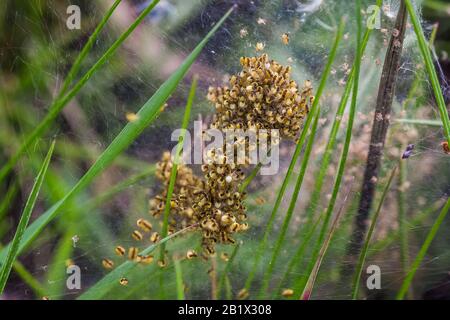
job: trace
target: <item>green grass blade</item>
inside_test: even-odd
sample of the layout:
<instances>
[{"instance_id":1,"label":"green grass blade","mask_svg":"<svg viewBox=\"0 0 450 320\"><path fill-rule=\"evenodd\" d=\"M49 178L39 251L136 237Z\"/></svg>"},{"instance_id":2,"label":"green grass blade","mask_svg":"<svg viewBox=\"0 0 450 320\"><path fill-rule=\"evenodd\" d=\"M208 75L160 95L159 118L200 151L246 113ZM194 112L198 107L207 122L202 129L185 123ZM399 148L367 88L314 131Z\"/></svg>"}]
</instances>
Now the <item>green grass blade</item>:
<instances>
[{"instance_id":1,"label":"green grass blade","mask_svg":"<svg viewBox=\"0 0 450 320\"><path fill-rule=\"evenodd\" d=\"M279 255L288 230L291 219L296 205L303 181L308 165L317 130L318 122L320 115L320 105L316 110L309 138L302 160L300 172L297 179L287 212L282 225L281 230L275 244L271 259L268 265L267 270L263 275L262 283L259 295L260 300L264 297L269 286L269 282L272 276ZM306 135L306 130L301 133Z\"/></svg>"},{"instance_id":2,"label":"green grass blade","mask_svg":"<svg viewBox=\"0 0 450 320\"><path fill-rule=\"evenodd\" d=\"M86 213L90 213L96 208L110 199L115 195L125 190L134 184L146 178L154 173L155 169L155 165L151 165L144 170L127 178L113 186L81 205L77 198L71 205L66 207L67 213L66 217L72 221L64 229L64 231L57 245L53 251L54 253L45 276L44 284L46 285L45 293L51 300L59 299L63 293L65 288L65 282L61 280L66 278L66 271L64 267L66 260L70 258L74 250L72 238L82 223L85 223L86 227L92 231L94 235L99 236L96 240L102 243L108 243L111 241L109 232L106 230L101 230L103 225L100 216L96 215L89 215L89 219L85 219ZM63 197L67 188L66 186L59 186L62 192L55 192L57 197ZM47 181L51 180L51 172L47 173ZM76 218L72 214L77 214ZM57 147L54 148L56 153Z\"/></svg>"},{"instance_id":3,"label":"green grass blade","mask_svg":"<svg viewBox=\"0 0 450 320\"><path fill-rule=\"evenodd\" d=\"M320 269L321 264L325 255L327 251L331 240L338 227L340 219L343 216L344 208L348 199L349 195L351 191L351 185L350 185L337 214L328 233L328 235L321 248L318 256L315 262L314 268L312 270L307 279L308 279L306 285L301 294L300 299L303 300L309 300L318 274Z\"/></svg>"},{"instance_id":4,"label":"green grass blade","mask_svg":"<svg viewBox=\"0 0 450 320\"><path fill-rule=\"evenodd\" d=\"M15 261L13 265L13 269L16 274L22 279L25 284L29 286L34 293L38 299L42 298L46 295L46 291L43 285L18 261Z\"/></svg>"},{"instance_id":5,"label":"green grass blade","mask_svg":"<svg viewBox=\"0 0 450 320\"><path fill-rule=\"evenodd\" d=\"M184 286L182 272L180 260L176 259L174 259L174 266L176 277L177 300L185 300L184 290Z\"/></svg>"},{"instance_id":6,"label":"green grass blade","mask_svg":"<svg viewBox=\"0 0 450 320\"><path fill-rule=\"evenodd\" d=\"M400 261L402 269L406 275L410 262L409 261L409 252L408 229L408 217L406 212L407 208L407 202L405 193L403 187L407 180L407 170L405 160L400 158L398 166L399 170L399 174L396 193L397 193L398 215L398 220L400 240Z\"/></svg>"},{"instance_id":7,"label":"green grass blade","mask_svg":"<svg viewBox=\"0 0 450 320\"><path fill-rule=\"evenodd\" d=\"M403 282L399 291L396 297L397 300L402 300L407 293L413 279L429 248L439 229L450 209L450 199L449 197L445 205L442 209L439 215L435 221L425 240L418 253L406 277Z\"/></svg>"},{"instance_id":8,"label":"green grass blade","mask_svg":"<svg viewBox=\"0 0 450 320\"><path fill-rule=\"evenodd\" d=\"M177 174L178 165L180 162L180 158L183 147L184 140L187 128L189 123L191 111L194 99L197 86L197 76L194 76L190 90L188 98L182 123L181 132L180 136L179 136L173 163L171 170L168 189L167 194L163 216L163 223L161 235L162 238L166 237L168 232L169 212L170 214L172 196L175 185ZM164 260L165 245L162 245L160 249L160 260Z\"/></svg>"},{"instance_id":9,"label":"green grass blade","mask_svg":"<svg viewBox=\"0 0 450 320\"><path fill-rule=\"evenodd\" d=\"M18 275L25 284L29 286L36 296L38 298L40 298L46 296L46 291L44 287L40 282L40 281L35 278L20 262L20 261L15 260L13 264L13 268L14 272ZM0 248L3 247L0 243Z\"/></svg>"},{"instance_id":10,"label":"green grass blade","mask_svg":"<svg viewBox=\"0 0 450 320\"><path fill-rule=\"evenodd\" d=\"M266 226L265 232L255 255L254 262L245 283L245 289L249 290L250 287L256 273L256 271L263 253L265 249L269 234L270 234L275 217L287 187L294 168L303 146L304 141L299 141L297 144L289 166L281 187L278 192L276 200L268 222ZM342 19L339 25L334 43L331 49L329 57L321 78L310 113L304 125L303 131L308 130L313 117L311 116L317 108L319 101L324 89L334 61L339 43L342 37L345 23L344 19Z\"/></svg>"},{"instance_id":11,"label":"green grass blade","mask_svg":"<svg viewBox=\"0 0 450 320\"><path fill-rule=\"evenodd\" d=\"M97 39L99 34L103 29L109 19L115 10L122 0L116 0L113 4L104 15L92 34L91 35L79 54L76 59L69 71L63 83L59 94L56 100L62 97L66 92L75 77L78 73L80 69L82 63L88 54Z\"/></svg>"},{"instance_id":12,"label":"green grass blade","mask_svg":"<svg viewBox=\"0 0 450 320\"><path fill-rule=\"evenodd\" d=\"M18 255L19 247L24 233L32 213L48 168L55 145L55 141L53 141L47 154L36 178L33 186L24 208L13 239L9 248L6 258L2 264L2 267L0 273L0 295L2 294L15 260Z\"/></svg>"},{"instance_id":13,"label":"green grass blade","mask_svg":"<svg viewBox=\"0 0 450 320\"><path fill-rule=\"evenodd\" d=\"M140 135L143 130L155 120L159 113L160 108L174 91L200 53L204 46L231 13L234 7L233 6L212 29L184 61L181 65L161 86L149 100L145 103L137 114L138 120L128 123L85 174L69 192L66 196L54 205L43 215L38 218L33 224L29 226L25 232L23 240L19 249L19 253L36 238L45 227L49 223L60 213L62 208L82 190L86 188L91 182L111 164L118 155L122 152ZM0 262L4 260L5 256L5 249L0 252Z\"/></svg>"},{"instance_id":14,"label":"green grass blade","mask_svg":"<svg viewBox=\"0 0 450 320\"><path fill-rule=\"evenodd\" d=\"M45 280L46 289L47 295L50 299L55 300L60 298L66 289L66 285L64 279L66 279L66 270L65 266L67 259L69 259L74 252L73 241L72 239L74 234L76 234L76 229L74 224L71 224L65 232L55 247L53 256L49 264L49 267L46 273Z\"/></svg>"},{"instance_id":15,"label":"green grass blade","mask_svg":"<svg viewBox=\"0 0 450 320\"><path fill-rule=\"evenodd\" d=\"M430 217L430 215L438 210L442 207L445 201L440 201L438 200L423 210L418 214L414 217L412 219L409 223L409 229L413 230L414 229L418 228L425 223L426 219ZM394 230L389 233L386 237L376 242L372 246L372 250L368 253L369 257L372 253L380 252L393 243L400 239L400 230Z\"/></svg>"},{"instance_id":16,"label":"green grass blade","mask_svg":"<svg viewBox=\"0 0 450 320\"><path fill-rule=\"evenodd\" d=\"M325 218L313 252L312 258L307 268L307 274L311 274L315 264L316 259L318 258L319 252L325 237L328 226L336 201L340 188L344 172L350 146L352 135L353 124L355 119L359 82L361 58L361 21L360 0L356 0L357 31L356 35L357 37L355 60L354 64L355 74L353 85L352 98L350 107L349 116L344 144L340 159L331 197L327 207ZM303 292L307 283L308 279L301 276L295 287L296 291Z\"/></svg>"},{"instance_id":17,"label":"green grass blade","mask_svg":"<svg viewBox=\"0 0 450 320\"><path fill-rule=\"evenodd\" d=\"M322 189L326 175L334 150L336 144L337 136L347 103L352 89L355 72L354 66L353 65L348 78L338 107L333 122L320 166L319 171L316 177L313 191L309 203L310 203L307 209L306 217L308 222L313 217L322 192ZM370 36L372 32L372 28L367 28L364 35L361 45L361 56L362 56L366 48ZM383 0L377 0L377 4L380 8Z\"/></svg>"},{"instance_id":18,"label":"green grass blade","mask_svg":"<svg viewBox=\"0 0 450 320\"><path fill-rule=\"evenodd\" d=\"M233 298L232 292L232 288L230 280L227 274L225 277L225 299L228 300L232 300Z\"/></svg>"},{"instance_id":19,"label":"green grass blade","mask_svg":"<svg viewBox=\"0 0 450 320\"><path fill-rule=\"evenodd\" d=\"M289 166L279 191L278 191L276 200L264 232L263 238L258 247L254 259L253 264L246 281L244 288L249 290L252 282L256 273L260 261L265 250L269 235L272 229L273 222L275 221L276 213L278 209L281 204L282 199L287 188L290 178L291 177L296 163L304 144L304 138L302 142L299 140L297 144ZM313 117L313 112L311 111L308 116L303 128L302 133L308 131Z\"/></svg>"},{"instance_id":20,"label":"green grass blade","mask_svg":"<svg viewBox=\"0 0 450 320\"><path fill-rule=\"evenodd\" d=\"M450 144L450 121L447 109L441 89L439 81L433 62L429 46L428 45L421 25L414 8L410 0L405 0L405 4L406 6L417 37L420 50L422 54L434 93L444 131L444 133L448 143Z\"/></svg>"},{"instance_id":21,"label":"green grass blade","mask_svg":"<svg viewBox=\"0 0 450 320\"><path fill-rule=\"evenodd\" d=\"M138 266L139 263L132 261L127 260L106 275L81 295L77 298L80 300L95 300L101 298L115 286L119 286L119 281L122 277L126 277L128 273ZM195 227L195 225L192 225L170 235L162 239L158 242L147 247L147 248L140 252L141 255L147 255L154 251L157 247L163 244L172 239L180 234L185 232Z\"/></svg>"},{"instance_id":22,"label":"green grass blade","mask_svg":"<svg viewBox=\"0 0 450 320\"><path fill-rule=\"evenodd\" d=\"M248 176L245 179L239 188L239 192L244 192L251 181L255 178L262 166L262 163L259 162L252 170Z\"/></svg>"},{"instance_id":23,"label":"green grass blade","mask_svg":"<svg viewBox=\"0 0 450 320\"><path fill-rule=\"evenodd\" d=\"M178 165L180 162L180 157L183 147L184 140L187 127L189 123L191 111L192 106L195 95L197 84L197 76L194 77L189 94L182 123L181 133L178 139L175 156L173 162L170 175L169 182L165 204L163 216L163 222L161 235L163 238L167 236L168 231L169 213L170 215L172 197L174 189L177 176ZM165 300L165 294L164 275L165 274L161 273L160 280L160 298ZM161 262L165 261L165 246L164 244L160 248L159 259Z\"/></svg>"},{"instance_id":24,"label":"green grass blade","mask_svg":"<svg viewBox=\"0 0 450 320\"><path fill-rule=\"evenodd\" d=\"M293 257L290 261L286 270L279 284L277 289L273 293L272 299L275 299L279 293L280 293L284 283L286 282L294 267L299 266L300 259L302 258L309 243L322 219L323 219L324 213L322 213L317 219L317 221L313 225L307 233L301 244L297 249Z\"/></svg>"},{"instance_id":25,"label":"green grass blade","mask_svg":"<svg viewBox=\"0 0 450 320\"><path fill-rule=\"evenodd\" d=\"M19 190L19 186L17 182L13 182L9 188L8 189L5 195L0 203L0 221L3 217L7 213L12 201L15 197L17 194Z\"/></svg>"},{"instance_id":26,"label":"green grass blade","mask_svg":"<svg viewBox=\"0 0 450 320\"><path fill-rule=\"evenodd\" d=\"M236 256L240 247L241 243L239 242L238 241L236 245L235 245L231 255L228 261L227 262L225 267L222 273L218 283L217 292L219 296L221 295L221 291L225 284L227 275L228 275Z\"/></svg>"},{"instance_id":27,"label":"green grass blade","mask_svg":"<svg viewBox=\"0 0 450 320\"><path fill-rule=\"evenodd\" d=\"M368 250L373 233L382 207L385 199L389 190L397 169L395 166L391 173L388 181L384 189L380 200L377 208L372 218L371 224L368 233L367 233L365 242L359 257L358 263L354 275L353 279L352 294L352 299L355 300L358 298L358 294L361 276L367 255Z\"/></svg>"},{"instance_id":28,"label":"green grass blade","mask_svg":"<svg viewBox=\"0 0 450 320\"><path fill-rule=\"evenodd\" d=\"M442 121L437 120L417 119L396 119L395 121L396 123L407 124L422 125L427 126L438 127L442 127Z\"/></svg>"},{"instance_id":29,"label":"green grass blade","mask_svg":"<svg viewBox=\"0 0 450 320\"><path fill-rule=\"evenodd\" d=\"M142 171L127 178L113 186L108 189L86 203L86 208L91 209L95 208L112 198L119 193L129 188L138 182L147 178L155 173L155 166L156 165L152 164Z\"/></svg>"},{"instance_id":30,"label":"green grass blade","mask_svg":"<svg viewBox=\"0 0 450 320\"><path fill-rule=\"evenodd\" d=\"M13 156L11 156L5 165L0 170L0 182L4 179L13 168L19 159L36 140L45 133L62 110L100 68L104 64L105 64L126 39L153 9L160 0L154 0L138 17L131 25L111 46L104 54L84 75L65 96L58 99L53 102L48 109L50 110L41 122L40 122L30 134L25 137L24 141Z\"/></svg>"}]
</instances>

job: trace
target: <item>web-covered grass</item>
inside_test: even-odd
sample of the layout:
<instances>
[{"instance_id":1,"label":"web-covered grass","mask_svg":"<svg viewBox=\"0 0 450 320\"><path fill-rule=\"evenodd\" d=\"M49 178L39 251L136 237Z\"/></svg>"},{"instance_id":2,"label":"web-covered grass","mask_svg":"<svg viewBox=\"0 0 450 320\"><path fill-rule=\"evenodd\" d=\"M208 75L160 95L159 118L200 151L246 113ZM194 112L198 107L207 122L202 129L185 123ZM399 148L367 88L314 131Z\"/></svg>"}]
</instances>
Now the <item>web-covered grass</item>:
<instances>
[{"instance_id":1,"label":"web-covered grass","mask_svg":"<svg viewBox=\"0 0 450 320\"><path fill-rule=\"evenodd\" d=\"M264 52L280 63L292 66L294 79L300 84L309 79L317 89L341 17L347 15L345 32L320 102L321 114L311 157L288 231L269 283L268 297L282 298L277 290L290 260L306 236L303 226L332 122L354 60L355 36L354 6L336 1L256 1L238 1L238 8L210 40L190 70L188 76L178 87L161 116L86 190L79 194L39 236L18 260L37 283L34 288L21 272L14 269L4 294L5 298L40 299L44 295L52 299L75 299L109 272L102 268L102 258L114 257L114 247L137 245L131 236L137 218L148 215L148 200L155 195L160 186L154 176L155 164L164 152L175 145L169 137L181 124L192 75L199 74L199 87L190 119L210 123L214 108L205 98L209 86L222 86L230 75L240 70L239 57L256 55L255 46L259 41L265 45ZM49 131L29 149L0 187L0 238L3 246L10 241L35 175L52 139L57 138L55 154L33 215L33 220L64 196L127 123L127 113L136 112L169 76L234 2L226 1L181 1L162 1L63 111ZM409 143L415 146L412 156L402 162L403 181L395 179L382 208L366 262L381 267L382 290L365 290L364 267L360 298L393 299L406 275L401 254L399 213L403 212L407 233L408 264L414 259L431 225L449 194L449 155L444 152L441 143L446 140L439 122L432 126L421 120L439 120L439 114L413 29L408 25L387 140L379 178L375 205L391 172ZM66 2L25 2L6 1L1 5L1 55L0 166L15 152L25 134L30 132L48 111L44 109L57 93L67 71L90 34L111 4L107 1L81 2L82 30L69 31L66 27ZM392 8L383 7L381 29L373 30L362 60L355 124L342 186L334 213L342 206L345 211L322 264L313 293L312 299L351 298L351 275L344 273L349 262L346 254L359 198L380 76L398 2L392 1ZM280 147L280 172L273 176L257 176L249 186L247 201L250 229L237 238L242 241L231 264L220 258L223 251L232 256L233 246L219 246L213 270L219 280L226 267L225 284L220 298L236 297L252 268L254 254L261 240L278 191L292 156L296 144L285 140ZM118 281L103 298L126 299L143 299L176 298L176 274L173 262L161 270L155 260L151 266L138 266L126 276L129 285L121 286ZM409 297L417 298L430 297L430 289L448 281L447 275L450 256L447 218L416 276ZM123 1L116 10L81 67L81 74L88 70L148 4L140 1ZM199 258L180 262L186 299L212 298L211 262ZM256 298L291 198L300 168L298 164L288 186L250 291L250 298ZM347 107L320 196L316 204L315 218L327 208L343 144L348 117ZM199 249L199 235L187 233L167 243L168 259L183 257L188 249ZM304 276L318 233L314 233L300 262L288 276L281 288L291 288L299 276ZM82 290L66 289L66 266L72 262L81 267L82 273ZM432 35L433 25L422 21L428 38ZM289 33L289 45L284 45L281 40L282 33ZM350 186L348 201L343 202L345 190ZM446 90L445 74L437 69ZM418 124L405 123L404 119L417 120ZM155 228L159 229L159 220L152 220ZM117 267L124 260L113 258ZM363 10L372 3L362 1ZM147 238L140 248L150 245Z\"/></svg>"}]
</instances>

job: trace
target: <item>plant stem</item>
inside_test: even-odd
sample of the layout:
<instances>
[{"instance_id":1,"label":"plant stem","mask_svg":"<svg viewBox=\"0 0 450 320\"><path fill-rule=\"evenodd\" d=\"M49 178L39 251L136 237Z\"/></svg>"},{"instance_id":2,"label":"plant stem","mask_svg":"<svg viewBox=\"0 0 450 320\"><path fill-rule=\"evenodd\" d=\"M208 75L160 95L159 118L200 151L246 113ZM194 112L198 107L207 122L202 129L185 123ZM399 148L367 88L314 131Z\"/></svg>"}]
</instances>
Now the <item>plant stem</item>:
<instances>
[{"instance_id":1,"label":"plant stem","mask_svg":"<svg viewBox=\"0 0 450 320\"><path fill-rule=\"evenodd\" d=\"M0 182L7 176L21 157L36 140L47 131L61 111L81 89L102 65L106 63L109 59L126 39L143 20L157 4L160 0L154 0L138 17L132 24L111 46L104 54L83 76L73 87L69 92L59 99L55 100L48 109L49 111L42 121L39 123L31 133L27 135L23 142L15 154L11 156L5 165L0 170Z\"/></svg>"},{"instance_id":2,"label":"plant stem","mask_svg":"<svg viewBox=\"0 0 450 320\"><path fill-rule=\"evenodd\" d=\"M280 293L283 285L287 280L293 268L297 266L300 267L299 264L300 260L303 256L308 245L318 226L323 219L324 213L322 213L317 220L310 229L300 245L297 249L293 257L290 261L286 270L279 284L278 288L274 292L272 298L273 300Z\"/></svg>"},{"instance_id":3,"label":"plant stem","mask_svg":"<svg viewBox=\"0 0 450 320\"><path fill-rule=\"evenodd\" d=\"M338 107L333 122L320 166L319 171L316 177L314 186L306 213L306 220L309 226L310 226L309 222L314 215L316 209L322 193L322 189L326 174L335 148L337 135L344 113L353 85L355 70L353 65L348 78ZM367 27L361 45L361 56L365 52L372 29ZM380 8L382 0L377 0L377 4Z\"/></svg>"},{"instance_id":4,"label":"plant stem","mask_svg":"<svg viewBox=\"0 0 450 320\"><path fill-rule=\"evenodd\" d=\"M236 256L241 244L239 243L241 242L237 242L237 244L235 245L231 255L228 261L227 262L225 267L219 280L217 290L218 294L220 295L226 279L227 275L229 272Z\"/></svg>"},{"instance_id":5,"label":"plant stem","mask_svg":"<svg viewBox=\"0 0 450 320\"><path fill-rule=\"evenodd\" d=\"M402 269L405 275L409 266L409 256L408 243L409 245L408 236L408 225L406 211L406 201L404 191L402 189L406 181L406 165L404 160L400 159L398 165L399 171L399 175L397 187L398 216L399 229L400 243L400 260Z\"/></svg>"},{"instance_id":6,"label":"plant stem","mask_svg":"<svg viewBox=\"0 0 450 320\"><path fill-rule=\"evenodd\" d=\"M187 127L189 123L191 111L197 87L198 77L194 76L190 90L187 102L185 109L184 117L182 123L182 130L180 135L178 139L178 143L176 149L175 157L173 161L173 165L171 171L167 194L164 211L163 222L162 230L161 235L162 238L166 237L168 232L168 226L169 216L171 208L171 204L172 196L177 176L177 171L180 160L181 153L183 149L183 145ZM165 250L165 245L163 244L160 249L160 260L164 260Z\"/></svg>"},{"instance_id":7,"label":"plant stem","mask_svg":"<svg viewBox=\"0 0 450 320\"><path fill-rule=\"evenodd\" d=\"M361 11L360 0L356 0L356 18L357 28L356 38L357 36L354 67L355 71L355 76L353 84L352 98L350 108L345 139L343 148L339 162L338 169L330 199L326 210L325 217L319 236L313 249L312 257L307 267L306 274L311 274L323 243L331 216L333 211L340 188L344 172L350 146L352 135L352 130L356 112L360 70L361 58ZM301 276L296 282L294 286L294 292L304 292L305 287L307 284L308 278Z\"/></svg>"},{"instance_id":8,"label":"plant stem","mask_svg":"<svg viewBox=\"0 0 450 320\"><path fill-rule=\"evenodd\" d=\"M209 32L198 44L178 68L158 89L153 95L141 108L137 114L137 120L127 123L124 127L98 158L95 162L66 195L31 224L26 230L24 234L23 240L19 249L19 253L32 243L44 228L61 213L63 208L78 195L80 191L84 190L97 176L108 168L112 163L157 117L161 111L161 107L175 90L206 44L209 40L234 10L234 5L214 26ZM0 262L4 262L7 247L0 251Z\"/></svg>"},{"instance_id":9,"label":"plant stem","mask_svg":"<svg viewBox=\"0 0 450 320\"><path fill-rule=\"evenodd\" d=\"M348 250L348 254L352 257L356 255L360 252L367 228L366 223L372 204L378 179L380 163L382 158L387 131L390 123L390 115L395 92L395 88L399 67L407 19L407 14L404 1L402 0L395 24L395 29L400 33L397 35L392 34L389 44L380 81L378 94L373 122L371 137L364 176L361 190L361 194L358 211L354 222L355 228L352 234L350 244ZM350 262L349 266L351 270L353 267Z\"/></svg>"},{"instance_id":10,"label":"plant stem","mask_svg":"<svg viewBox=\"0 0 450 320\"><path fill-rule=\"evenodd\" d=\"M289 166L281 187L277 194L277 197L264 233L263 238L256 252L253 265L246 280L244 288L248 290L250 287L256 273L256 271L263 253L265 249L269 234L272 230L272 226L277 212L280 205L299 155L303 146L304 140L299 139ZM318 106L319 101L324 89L336 55L338 46L343 34L345 23L344 17L340 22L336 35L334 43L330 52L329 58L322 75L311 109L303 128L303 131L308 130L313 117L311 116Z\"/></svg>"},{"instance_id":11,"label":"plant stem","mask_svg":"<svg viewBox=\"0 0 450 320\"><path fill-rule=\"evenodd\" d=\"M417 119L396 119L395 122L397 123L406 124L423 125L425 126L442 127L442 122L437 120Z\"/></svg>"},{"instance_id":12,"label":"plant stem","mask_svg":"<svg viewBox=\"0 0 450 320\"><path fill-rule=\"evenodd\" d=\"M311 296L313 288L319 272L321 264L324 258L329 246L331 240L338 227L340 219L343 215L343 209L345 206L352 188L352 184L350 184L342 202L342 204L339 209L337 213L330 229L328 235L321 248L318 256L315 262L314 268L309 276L305 287L302 292L300 298L302 300L309 300Z\"/></svg>"},{"instance_id":13,"label":"plant stem","mask_svg":"<svg viewBox=\"0 0 450 320\"><path fill-rule=\"evenodd\" d=\"M284 241L288 230L289 224L293 214L303 181L308 165L316 133L317 132L318 120L320 116L320 108L318 106L314 119L307 145L303 157L300 170L287 212L282 225L281 230L275 244L271 259L265 273L263 273L263 278L259 296L261 300L266 293L274 269Z\"/></svg>"},{"instance_id":14,"label":"plant stem","mask_svg":"<svg viewBox=\"0 0 450 320\"><path fill-rule=\"evenodd\" d=\"M366 238L363 248L360 255L356 270L354 274L352 290L352 299L355 300L358 298L358 294L360 281L361 276L370 243L379 215L385 199L389 190L397 169L397 165L392 171L388 181L385 187L376 211L372 218L372 221L368 232Z\"/></svg>"},{"instance_id":15,"label":"plant stem","mask_svg":"<svg viewBox=\"0 0 450 320\"><path fill-rule=\"evenodd\" d=\"M402 300L406 294L416 273L426 254L439 229L450 209L450 196L445 205L442 209L439 215L434 223L418 253L406 277L403 282L399 291L396 297L397 300Z\"/></svg>"},{"instance_id":16,"label":"plant stem","mask_svg":"<svg viewBox=\"0 0 450 320\"><path fill-rule=\"evenodd\" d=\"M139 264L133 261L127 260L113 270L98 281L81 295L76 299L83 300L93 300L100 299L116 285L119 285L118 280L122 277L124 277ZM194 224L189 226L174 233L166 237L161 239L159 242L152 244L139 253L143 255L148 255L161 245L183 233L184 233L197 227L199 224Z\"/></svg>"},{"instance_id":17,"label":"plant stem","mask_svg":"<svg viewBox=\"0 0 450 320\"><path fill-rule=\"evenodd\" d=\"M305 139L300 138L297 144L285 177L278 193L270 216L264 232L263 238L258 247L255 255L252 267L248 275L244 288L249 290L255 275L256 275L256 271L263 254L265 250L269 235L272 230L272 226L274 222L277 212L289 182L291 176L298 158L302 149ZM306 137L306 134L302 134L307 132L313 118L313 110L308 115L308 116L303 128L301 137Z\"/></svg>"},{"instance_id":18,"label":"plant stem","mask_svg":"<svg viewBox=\"0 0 450 320\"><path fill-rule=\"evenodd\" d=\"M100 22L95 29L82 49L69 71L64 81L61 89L56 99L59 100L67 91L70 85L80 69L82 63L97 39L98 35L102 30L113 13L122 0L116 0L102 18Z\"/></svg>"},{"instance_id":19,"label":"plant stem","mask_svg":"<svg viewBox=\"0 0 450 320\"><path fill-rule=\"evenodd\" d=\"M418 18L415 11L413 6L410 0L404 0L404 3L409 14L418 40L420 50L424 59L436 100L438 107L440 116L444 129L444 133L448 143L450 144L450 121L445 101L442 93L437 74L435 69L430 51L430 48L427 42Z\"/></svg>"},{"instance_id":20,"label":"plant stem","mask_svg":"<svg viewBox=\"0 0 450 320\"><path fill-rule=\"evenodd\" d=\"M178 259L174 258L173 260L174 262L176 278L177 298L179 300L183 300L185 299L184 292L184 286L182 272L180 261Z\"/></svg>"},{"instance_id":21,"label":"plant stem","mask_svg":"<svg viewBox=\"0 0 450 320\"><path fill-rule=\"evenodd\" d=\"M49 166L55 145L55 141L53 141L37 175L31 191L27 200L15 233L4 262L1 267L0 272L0 295L2 294L8 279L15 260L17 258L21 241L24 233L32 214L35 205Z\"/></svg>"}]
</instances>

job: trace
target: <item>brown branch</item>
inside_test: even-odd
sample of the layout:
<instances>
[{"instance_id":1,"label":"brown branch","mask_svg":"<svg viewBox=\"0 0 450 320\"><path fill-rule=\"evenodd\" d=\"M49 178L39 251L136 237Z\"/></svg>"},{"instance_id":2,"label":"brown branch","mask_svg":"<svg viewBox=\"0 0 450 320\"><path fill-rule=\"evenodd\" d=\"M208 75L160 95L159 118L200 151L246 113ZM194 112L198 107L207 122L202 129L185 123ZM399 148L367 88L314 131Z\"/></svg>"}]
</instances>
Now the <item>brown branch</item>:
<instances>
[{"instance_id":1,"label":"brown branch","mask_svg":"<svg viewBox=\"0 0 450 320\"><path fill-rule=\"evenodd\" d=\"M350 256L354 256L360 251L367 228L366 222L368 218L372 204L377 183L380 164L383 153L386 135L390 122L390 117L395 88L399 67L402 50L407 18L407 13L404 1L402 0L395 24L395 28L392 33L385 59L381 77L372 129L371 138L365 171L364 175L358 212L355 218L355 228L353 232L348 252Z\"/></svg>"}]
</instances>

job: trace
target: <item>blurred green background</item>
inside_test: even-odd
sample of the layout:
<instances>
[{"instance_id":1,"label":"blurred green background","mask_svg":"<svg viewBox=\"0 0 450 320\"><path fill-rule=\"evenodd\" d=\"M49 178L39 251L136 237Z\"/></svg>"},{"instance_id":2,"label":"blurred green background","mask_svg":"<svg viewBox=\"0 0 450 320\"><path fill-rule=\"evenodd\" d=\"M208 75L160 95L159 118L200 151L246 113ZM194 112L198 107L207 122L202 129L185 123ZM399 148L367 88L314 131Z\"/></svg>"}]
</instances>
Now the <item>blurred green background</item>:
<instances>
[{"instance_id":1,"label":"blurred green background","mask_svg":"<svg viewBox=\"0 0 450 320\"><path fill-rule=\"evenodd\" d=\"M235 2L239 8L209 42L183 82L170 99L166 110L113 165L71 204L67 212L45 229L31 249L20 257L20 266L14 270L4 296L9 299L74 298L81 292L65 289L67 260L82 267L82 292L105 274L100 261L105 257L111 257L116 244L130 245L135 220L148 213L148 201L160 187L154 177L155 164L164 151L173 147L170 135L173 130L180 127L191 79L194 74L199 74L199 87L191 118L208 123L214 110L205 98L208 86L222 85L229 75L240 71L239 57L255 55L256 42L263 42L270 57L282 63L293 65L293 76L300 84L309 79L317 86L334 37L334 30L341 16L349 15L343 40L321 103L323 112L313 156L319 159L352 62L355 43L352 1L300 1L292 0L254 1L163 0L100 71L87 84L64 110L49 132L30 149L0 187L0 240L5 245L11 239L36 173L52 139L57 139L55 155L33 216L37 217L65 194L127 122L126 113L136 112L211 28ZM17 149L24 134L30 132L47 112L47 107L57 93L66 74L81 48L113 1L2 0L0 6L0 163L4 163ZM363 292L368 299L392 299L404 275L399 260L397 192L403 192L406 198L411 260L415 256L446 195L450 193L450 157L441 151L442 131L439 126L416 126L393 122L389 133L382 180L406 143L416 144L415 154L407 163L407 184L392 189L385 203L368 263L380 265L383 271L382 290ZM373 110L386 46L384 30L374 30L363 60L357 120L345 178L357 177L347 208L347 213L324 261L313 299L349 298L350 285L342 281L341 271L359 192L359 184L364 168ZM275 187L280 185L294 146L293 142L283 142L281 146L281 171L275 176L258 176L251 186L247 203L251 229L240 237L243 242L228 275L232 296L241 289L252 263L252 256L260 240L275 197ZM413 32L408 28L394 107L394 118L437 119L437 111ZM450 244L449 221L441 229L414 281L413 298L449 297ZM138 299L175 298L175 272L171 266L164 274L165 288L159 286L160 270L156 268L140 268L129 277L129 286L115 288L108 298L134 298ZM423 24L428 36L437 22L435 48L444 77L450 74L448 55L450 48L450 2L425 0L422 13ZM146 5L145 1L122 1L82 66L81 75L95 62ZM285 245L276 267L271 287L276 288L288 262L303 236L301 231L302 219L313 186L317 160L310 165ZM210 298L209 264L199 259L182 265L187 299ZM182 255L199 244L197 235L188 235L168 245L169 253ZM80 30L68 30L66 9L69 4L79 4L82 13ZM329 182L318 206L319 210L325 208L339 155L337 150L329 171ZM288 204L287 196L278 215L271 241L275 238ZM394 21L384 13L381 28L391 28ZM300 275L308 259L308 253L290 278ZM280 38L285 31L290 34L290 45L283 45ZM273 245L268 247L262 266L267 265ZM219 273L226 264L217 256ZM219 251L231 253L232 247L222 246ZM411 85L415 80L418 88L411 93ZM365 9L375 1L363 1ZM241 36L241 29L246 29L249 35ZM258 289L259 275L253 285ZM398 1L391 2L394 8Z\"/></svg>"}]
</instances>

